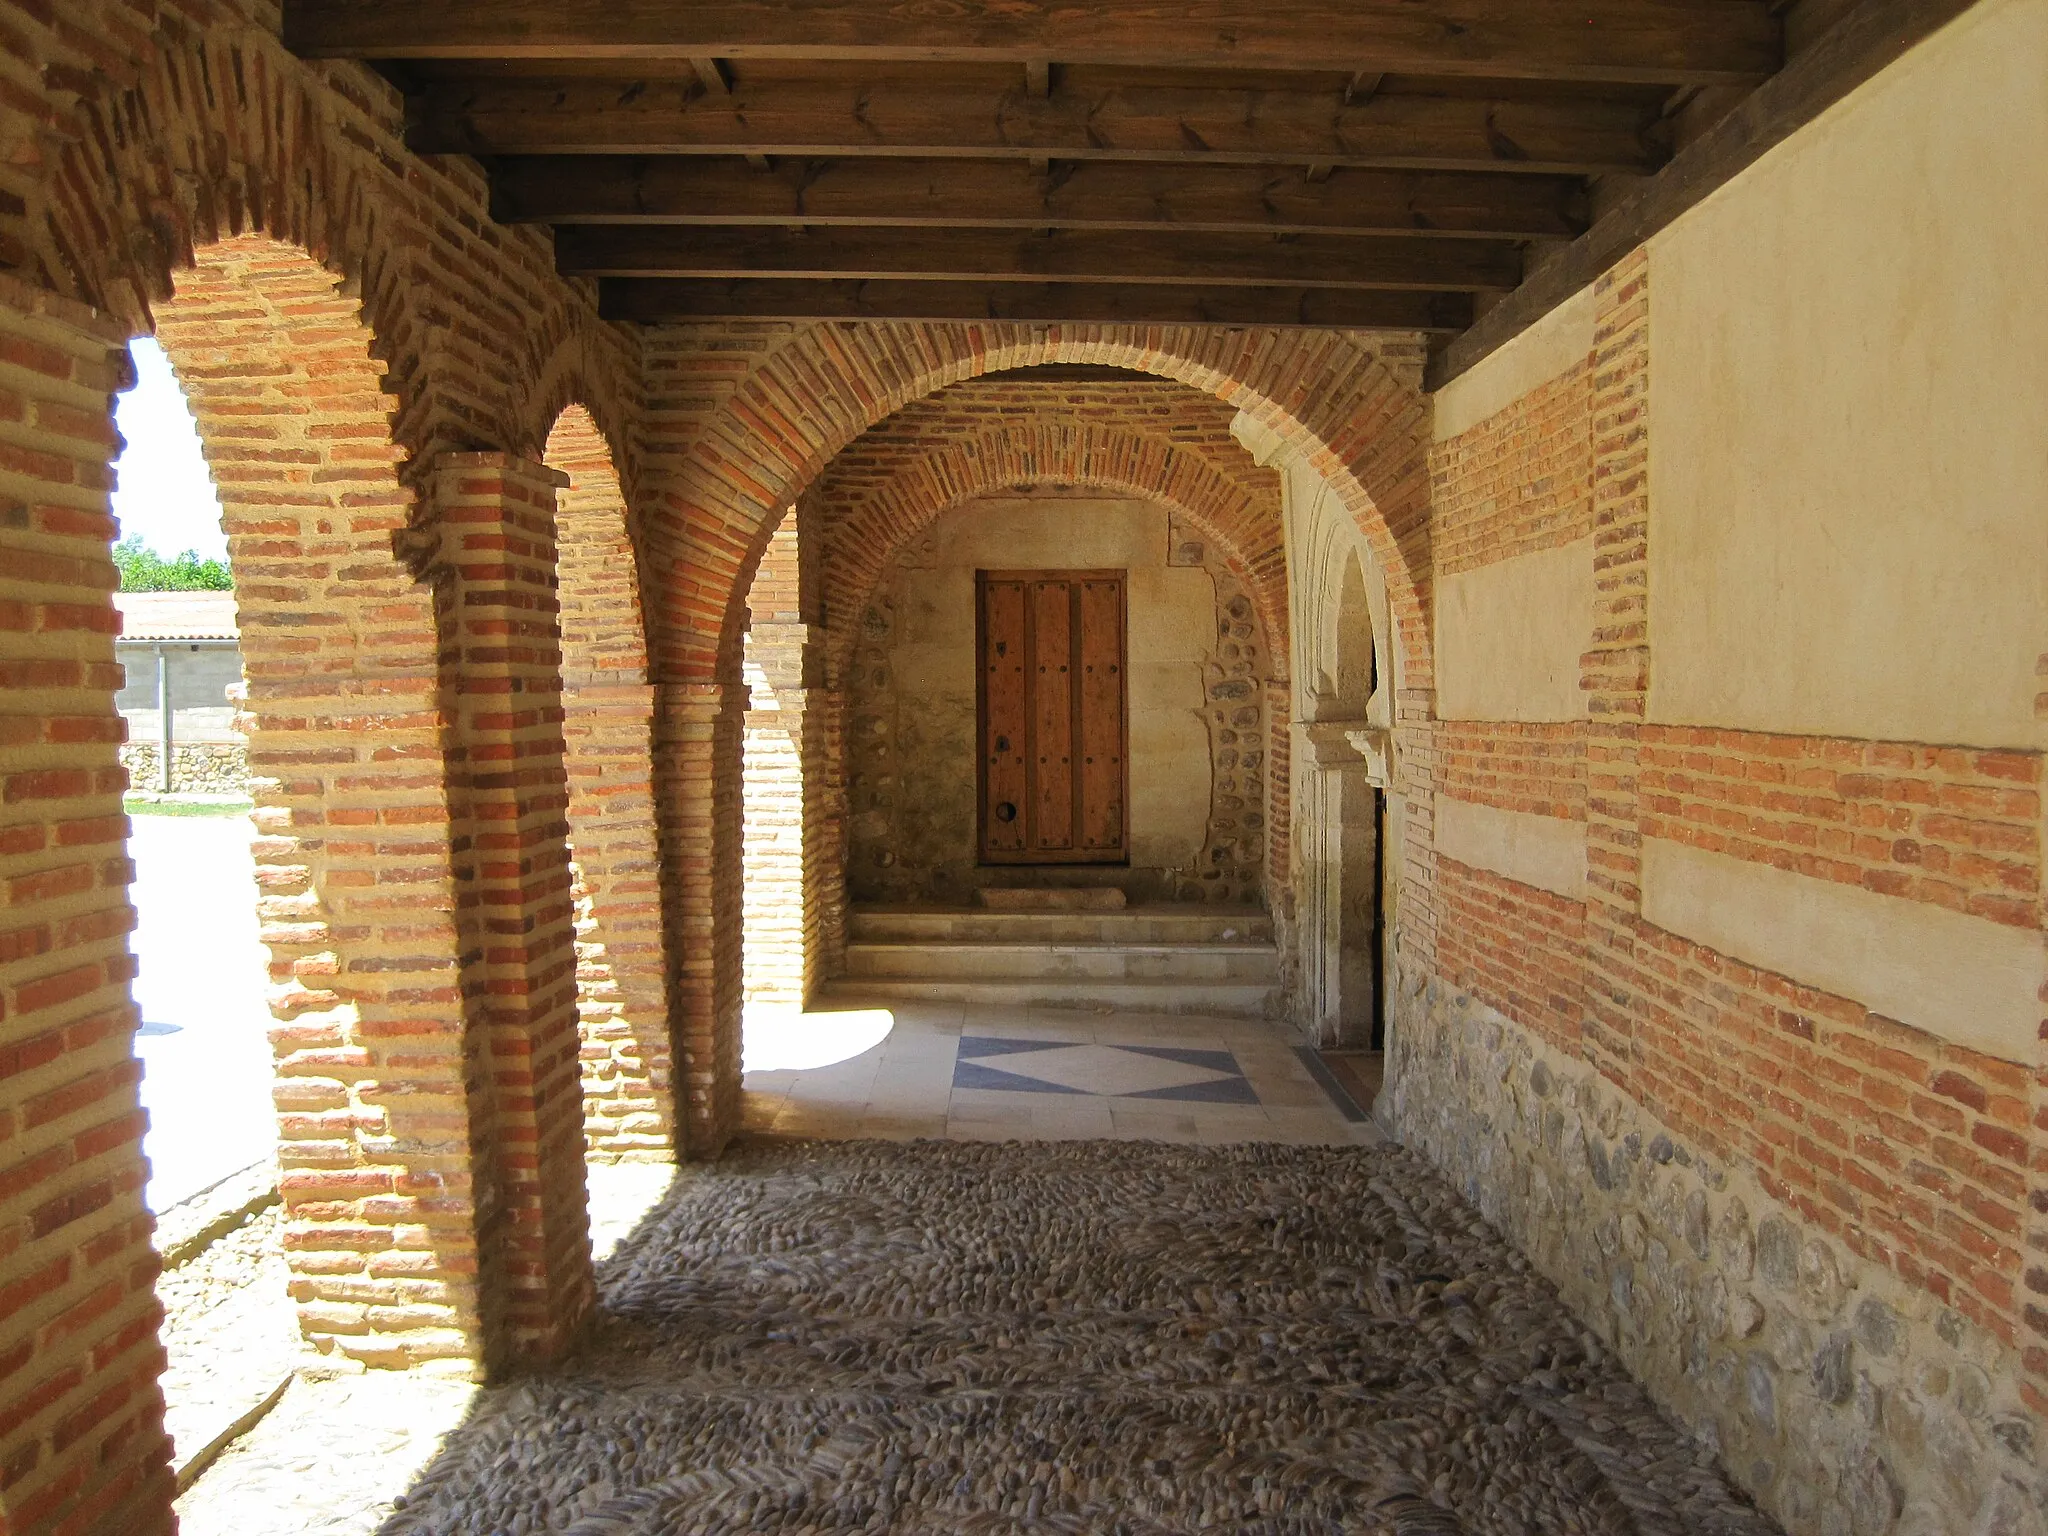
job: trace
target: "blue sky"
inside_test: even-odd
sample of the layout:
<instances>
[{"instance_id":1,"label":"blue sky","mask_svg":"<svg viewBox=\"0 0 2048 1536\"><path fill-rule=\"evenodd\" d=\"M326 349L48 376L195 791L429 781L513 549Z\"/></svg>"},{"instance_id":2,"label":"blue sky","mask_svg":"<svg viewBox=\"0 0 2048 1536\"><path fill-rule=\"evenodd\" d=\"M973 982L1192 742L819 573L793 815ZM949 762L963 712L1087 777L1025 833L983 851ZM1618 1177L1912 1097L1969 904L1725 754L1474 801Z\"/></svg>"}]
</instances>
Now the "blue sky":
<instances>
[{"instance_id":1,"label":"blue sky","mask_svg":"<svg viewBox=\"0 0 2048 1536\"><path fill-rule=\"evenodd\" d=\"M124 537L139 533L147 546L169 559L189 549L206 558L225 558L227 550L220 505L203 458L197 429L166 354L152 338L139 338L130 345L138 376L137 387L119 397L114 420L127 445L116 464L116 487L111 500Z\"/></svg>"}]
</instances>

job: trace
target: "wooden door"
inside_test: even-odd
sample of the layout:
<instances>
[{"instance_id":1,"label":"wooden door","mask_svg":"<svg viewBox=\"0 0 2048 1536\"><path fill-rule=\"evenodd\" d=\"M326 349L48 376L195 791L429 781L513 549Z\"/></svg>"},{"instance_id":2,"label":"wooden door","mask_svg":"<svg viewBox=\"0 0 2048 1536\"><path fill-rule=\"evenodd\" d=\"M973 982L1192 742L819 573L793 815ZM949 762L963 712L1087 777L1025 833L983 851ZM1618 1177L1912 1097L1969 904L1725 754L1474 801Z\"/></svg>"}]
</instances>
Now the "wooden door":
<instances>
[{"instance_id":1,"label":"wooden door","mask_svg":"<svg viewBox=\"0 0 2048 1536\"><path fill-rule=\"evenodd\" d=\"M977 601L980 756L980 841L982 862L998 864L1122 863L1128 858L1126 595L1124 571L979 571Z\"/></svg>"}]
</instances>

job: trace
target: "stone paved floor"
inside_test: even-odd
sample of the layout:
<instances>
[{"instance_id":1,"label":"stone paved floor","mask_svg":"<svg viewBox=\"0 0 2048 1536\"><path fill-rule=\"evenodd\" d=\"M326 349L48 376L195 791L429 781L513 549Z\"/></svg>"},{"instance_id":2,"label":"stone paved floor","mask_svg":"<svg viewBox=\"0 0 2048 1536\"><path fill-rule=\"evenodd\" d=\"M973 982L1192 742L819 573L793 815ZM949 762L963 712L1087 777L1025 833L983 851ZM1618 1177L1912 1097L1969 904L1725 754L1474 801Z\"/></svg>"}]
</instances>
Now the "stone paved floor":
<instances>
[{"instance_id":1,"label":"stone paved floor","mask_svg":"<svg viewBox=\"0 0 2048 1536\"><path fill-rule=\"evenodd\" d=\"M750 1130L817 1138L1001 1140L1141 1139L1213 1145L1252 1141L1307 1145L1371 1144L1381 1138L1371 1123L1349 1123L1300 1059L1301 1035L1284 1023L1176 1015L927 1003L868 1004L851 997L792 1018L763 1011L748 1014L747 1062L809 1059L821 1063L798 1070L749 1070L745 1075L745 1123ZM886 1029L886 1036L842 1060L829 1046L835 1036L859 1047Z\"/></svg>"},{"instance_id":2,"label":"stone paved floor","mask_svg":"<svg viewBox=\"0 0 2048 1536\"><path fill-rule=\"evenodd\" d=\"M277 1531L623 1536L866 1530L911 1533L1379 1532L1384 1536L1639 1536L1670 1531L1762 1536L1771 1529L1574 1324L1542 1281L1415 1160L1395 1147L1175 1146L1141 1143L811 1143L763 1140L682 1176L602 1270L603 1318L593 1346L567 1370L478 1393L373 1379L288 1408L205 1478L183 1506L189 1536ZM415 1478L400 1503L364 1494L395 1467Z\"/></svg>"}]
</instances>

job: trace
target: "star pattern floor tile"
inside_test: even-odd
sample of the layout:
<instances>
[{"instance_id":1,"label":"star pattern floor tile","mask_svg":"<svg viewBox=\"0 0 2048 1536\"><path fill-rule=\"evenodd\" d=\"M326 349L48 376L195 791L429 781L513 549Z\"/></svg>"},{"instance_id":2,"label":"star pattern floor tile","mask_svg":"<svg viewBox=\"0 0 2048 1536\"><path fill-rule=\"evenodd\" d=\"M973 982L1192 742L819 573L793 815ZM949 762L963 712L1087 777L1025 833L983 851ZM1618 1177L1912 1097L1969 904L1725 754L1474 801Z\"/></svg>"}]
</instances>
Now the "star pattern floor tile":
<instances>
[{"instance_id":1,"label":"star pattern floor tile","mask_svg":"<svg viewBox=\"0 0 2048 1536\"><path fill-rule=\"evenodd\" d=\"M961 1089L1222 1104L1258 1105L1258 1096L1230 1051L984 1036L962 1036L952 1086Z\"/></svg>"}]
</instances>

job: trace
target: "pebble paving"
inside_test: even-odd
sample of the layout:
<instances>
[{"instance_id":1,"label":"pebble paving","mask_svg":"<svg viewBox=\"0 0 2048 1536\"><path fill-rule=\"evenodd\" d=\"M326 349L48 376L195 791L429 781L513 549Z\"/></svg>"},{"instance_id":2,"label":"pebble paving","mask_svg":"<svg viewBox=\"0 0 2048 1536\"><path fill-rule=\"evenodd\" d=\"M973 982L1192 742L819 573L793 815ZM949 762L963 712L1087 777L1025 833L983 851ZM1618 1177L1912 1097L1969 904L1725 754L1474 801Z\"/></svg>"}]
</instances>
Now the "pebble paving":
<instances>
[{"instance_id":1,"label":"pebble paving","mask_svg":"<svg viewBox=\"0 0 2048 1536\"><path fill-rule=\"evenodd\" d=\"M1777 1529L1725 1480L1712 1455L1667 1421L1525 1263L1418 1161L1397 1148L1183 1147L1135 1143L834 1143L758 1143L682 1176L602 1269L603 1310L594 1343L567 1369L483 1392L381 1526L385 1536L735 1536L739 1533L1044 1533L1446 1536L1762 1536Z\"/></svg>"}]
</instances>

